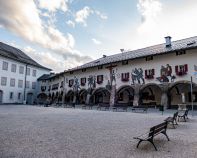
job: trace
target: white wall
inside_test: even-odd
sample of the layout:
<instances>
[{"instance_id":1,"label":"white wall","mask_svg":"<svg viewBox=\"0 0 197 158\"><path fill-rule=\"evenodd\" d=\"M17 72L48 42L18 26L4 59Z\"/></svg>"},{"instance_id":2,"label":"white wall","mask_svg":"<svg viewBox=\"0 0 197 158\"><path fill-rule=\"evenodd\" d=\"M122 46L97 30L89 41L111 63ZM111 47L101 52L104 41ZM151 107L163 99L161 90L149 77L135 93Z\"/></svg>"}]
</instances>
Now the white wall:
<instances>
[{"instance_id":1,"label":"white wall","mask_svg":"<svg viewBox=\"0 0 197 158\"><path fill-rule=\"evenodd\" d=\"M23 103L24 97L25 76L26 64L6 58L2 57L0 57L0 90L4 91L3 92L3 103ZM49 72L49 71L44 69L38 68L34 66L29 65L28 67L30 68L30 76L27 76L26 80L29 81L30 81L30 88L26 88L26 97L28 93L33 93L33 101L36 97L36 94L38 90L37 82L37 78L44 74L50 73ZM6 86L2 86L1 83L1 77L7 77L7 82ZM3 62L4 61L8 62L8 71L2 70ZM11 87L10 84L10 79L13 78L15 79L15 87ZM11 72L11 66L12 64L16 64L16 72ZM22 88L18 88L18 80L23 80L23 86ZM19 74L19 66L23 66L24 68L24 72L23 74ZM36 82L36 89L32 89L32 82ZM32 76L33 69L34 70L36 70L36 77ZM13 92L13 99L10 99L10 92ZM21 93L21 97L19 100L18 97L18 93Z\"/></svg>"}]
</instances>

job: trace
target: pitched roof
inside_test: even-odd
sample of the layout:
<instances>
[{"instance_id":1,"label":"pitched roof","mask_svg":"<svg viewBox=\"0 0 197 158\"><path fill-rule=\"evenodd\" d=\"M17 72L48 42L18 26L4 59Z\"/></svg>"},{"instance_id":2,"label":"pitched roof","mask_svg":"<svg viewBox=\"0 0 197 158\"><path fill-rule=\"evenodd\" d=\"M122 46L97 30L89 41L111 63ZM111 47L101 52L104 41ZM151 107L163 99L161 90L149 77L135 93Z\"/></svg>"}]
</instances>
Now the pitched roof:
<instances>
[{"instance_id":1,"label":"pitched roof","mask_svg":"<svg viewBox=\"0 0 197 158\"><path fill-rule=\"evenodd\" d=\"M122 53L117 54L104 57L90 62L80 66L64 71L66 72L73 71L85 68L93 67L101 65L122 61L124 60L135 59L149 56L156 55L164 54L173 52L173 51L190 49L195 48L197 47L197 36L193 36L195 37L192 37L176 41L172 42L171 46L170 47L166 47L165 43L152 46L140 49L130 51L126 51Z\"/></svg>"},{"instance_id":2,"label":"pitched roof","mask_svg":"<svg viewBox=\"0 0 197 158\"><path fill-rule=\"evenodd\" d=\"M39 64L31 58L28 56L23 52L21 50L11 46L4 43L0 42L0 56L1 56L15 60L26 64L34 66L40 68L48 70L52 71L51 70L51 69L45 67Z\"/></svg>"}]
</instances>

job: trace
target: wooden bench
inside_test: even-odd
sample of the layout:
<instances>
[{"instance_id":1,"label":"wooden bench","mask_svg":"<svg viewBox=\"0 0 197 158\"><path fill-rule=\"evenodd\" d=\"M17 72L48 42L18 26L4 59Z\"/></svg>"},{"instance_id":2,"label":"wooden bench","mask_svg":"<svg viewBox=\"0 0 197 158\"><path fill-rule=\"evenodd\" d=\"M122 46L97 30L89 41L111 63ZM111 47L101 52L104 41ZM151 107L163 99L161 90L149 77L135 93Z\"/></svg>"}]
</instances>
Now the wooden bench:
<instances>
[{"instance_id":1,"label":"wooden bench","mask_svg":"<svg viewBox=\"0 0 197 158\"><path fill-rule=\"evenodd\" d=\"M175 112L173 115L173 117L167 117L164 121L168 122L166 123L171 123L175 129L175 125L178 125L177 120L178 112Z\"/></svg>"},{"instance_id":2,"label":"wooden bench","mask_svg":"<svg viewBox=\"0 0 197 158\"><path fill-rule=\"evenodd\" d=\"M134 139L138 139L139 141L137 145L137 149L138 148L141 142L145 141L149 141L154 147L157 152L157 149L155 145L153 140L155 136L159 135L161 133L165 135L169 142L169 139L170 141L169 137L168 137L166 132L168 123L166 122L164 122L155 126L151 127L149 132L145 134L141 135L137 137L134 137Z\"/></svg>"},{"instance_id":3,"label":"wooden bench","mask_svg":"<svg viewBox=\"0 0 197 158\"><path fill-rule=\"evenodd\" d=\"M103 107L105 111L108 110L109 110L110 106L108 103L99 103L97 109L98 110L102 110Z\"/></svg>"},{"instance_id":4,"label":"wooden bench","mask_svg":"<svg viewBox=\"0 0 197 158\"><path fill-rule=\"evenodd\" d=\"M146 106L133 106L132 109L133 112L146 112L147 114L148 107Z\"/></svg>"},{"instance_id":5,"label":"wooden bench","mask_svg":"<svg viewBox=\"0 0 197 158\"><path fill-rule=\"evenodd\" d=\"M114 104L113 109L112 107L113 111L118 111L118 109L123 109L121 110L127 111L128 107L128 104L124 104L116 103L118 104Z\"/></svg>"},{"instance_id":6,"label":"wooden bench","mask_svg":"<svg viewBox=\"0 0 197 158\"><path fill-rule=\"evenodd\" d=\"M186 119L188 119L188 110L189 112L188 108L187 110L182 111L184 110L182 110L178 112L178 121L180 121L180 117L182 119L183 118L186 123Z\"/></svg>"}]
</instances>

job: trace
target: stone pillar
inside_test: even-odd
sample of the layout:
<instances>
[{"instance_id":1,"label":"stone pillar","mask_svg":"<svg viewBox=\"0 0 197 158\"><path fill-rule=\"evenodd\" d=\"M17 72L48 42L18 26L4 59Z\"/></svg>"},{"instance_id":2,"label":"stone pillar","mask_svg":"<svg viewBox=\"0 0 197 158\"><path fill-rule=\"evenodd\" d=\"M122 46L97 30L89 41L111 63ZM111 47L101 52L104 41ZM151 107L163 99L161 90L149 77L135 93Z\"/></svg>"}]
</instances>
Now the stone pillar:
<instances>
[{"instance_id":1,"label":"stone pillar","mask_svg":"<svg viewBox=\"0 0 197 158\"><path fill-rule=\"evenodd\" d=\"M113 107L115 103L116 97L116 85L112 85L111 89L110 100L110 107Z\"/></svg>"},{"instance_id":2,"label":"stone pillar","mask_svg":"<svg viewBox=\"0 0 197 158\"><path fill-rule=\"evenodd\" d=\"M85 104L88 105L90 104L90 100L91 94L89 92L86 97L86 99Z\"/></svg>"},{"instance_id":3,"label":"stone pillar","mask_svg":"<svg viewBox=\"0 0 197 158\"><path fill-rule=\"evenodd\" d=\"M134 95L133 106L141 106L139 105L140 103L140 85L136 84L134 86Z\"/></svg>"},{"instance_id":4,"label":"stone pillar","mask_svg":"<svg viewBox=\"0 0 197 158\"><path fill-rule=\"evenodd\" d=\"M162 88L162 92L161 101L161 105L162 107L163 105L164 109L167 109L169 105L168 106L169 102L168 99L169 101L168 97L168 93L167 95L168 91L168 85L163 85Z\"/></svg>"},{"instance_id":5,"label":"stone pillar","mask_svg":"<svg viewBox=\"0 0 197 158\"><path fill-rule=\"evenodd\" d=\"M65 102L66 90L64 90L63 93L62 103L64 104Z\"/></svg>"}]
</instances>

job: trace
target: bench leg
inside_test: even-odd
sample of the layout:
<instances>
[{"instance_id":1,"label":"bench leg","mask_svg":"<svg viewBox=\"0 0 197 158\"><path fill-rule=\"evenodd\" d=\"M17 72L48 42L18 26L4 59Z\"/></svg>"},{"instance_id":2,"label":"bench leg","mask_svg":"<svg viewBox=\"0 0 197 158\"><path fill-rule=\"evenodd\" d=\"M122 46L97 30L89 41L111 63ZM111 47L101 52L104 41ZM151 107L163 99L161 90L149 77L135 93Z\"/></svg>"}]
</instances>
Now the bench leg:
<instances>
[{"instance_id":1,"label":"bench leg","mask_svg":"<svg viewBox=\"0 0 197 158\"><path fill-rule=\"evenodd\" d=\"M139 146L139 144L144 140L139 140L138 144L137 145L137 149Z\"/></svg>"},{"instance_id":2,"label":"bench leg","mask_svg":"<svg viewBox=\"0 0 197 158\"><path fill-rule=\"evenodd\" d=\"M154 147L157 152L157 149L153 141L153 139L149 140L149 141Z\"/></svg>"},{"instance_id":3,"label":"bench leg","mask_svg":"<svg viewBox=\"0 0 197 158\"><path fill-rule=\"evenodd\" d=\"M163 133L166 137L169 142L170 140L167 134L165 133L167 132L162 132L162 135Z\"/></svg>"}]
</instances>

